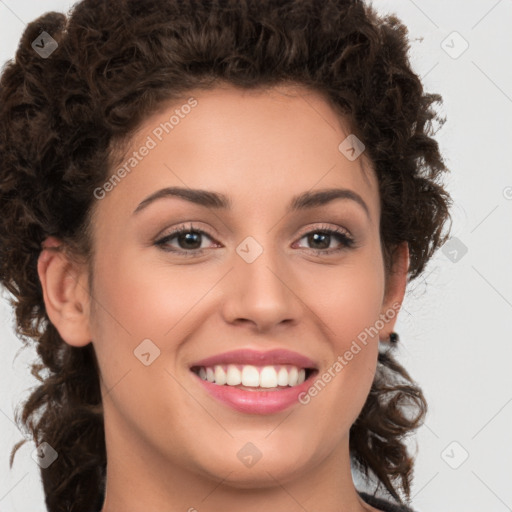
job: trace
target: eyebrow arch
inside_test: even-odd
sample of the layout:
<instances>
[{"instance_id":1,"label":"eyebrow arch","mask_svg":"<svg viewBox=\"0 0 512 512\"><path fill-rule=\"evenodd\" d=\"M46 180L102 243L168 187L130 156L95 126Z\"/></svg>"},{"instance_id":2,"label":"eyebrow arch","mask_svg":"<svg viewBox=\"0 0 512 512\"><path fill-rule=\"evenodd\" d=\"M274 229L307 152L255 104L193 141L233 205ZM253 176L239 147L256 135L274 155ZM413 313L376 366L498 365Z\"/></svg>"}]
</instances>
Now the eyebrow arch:
<instances>
[{"instance_id":1,"label":"eyebrow arch","mask_svg":"<svg viewBox=\"0 0 512 512\"><path fill-rule=\"evenodd\" d=\"M177 187L168 187L159 190L153 193L143 200L136 208L132 214L136 214L158 199L170 197L177 197L208 208L221 209L232 209L232 203L231 199L224 194L205 190ZM305 210L311 208L322 206L336 199L352 200L361 206L370 218L369 208L360 195L350 189L336 188L305 192L292 198L288 208L288 212Z\"/></svg>"}]
</instances>

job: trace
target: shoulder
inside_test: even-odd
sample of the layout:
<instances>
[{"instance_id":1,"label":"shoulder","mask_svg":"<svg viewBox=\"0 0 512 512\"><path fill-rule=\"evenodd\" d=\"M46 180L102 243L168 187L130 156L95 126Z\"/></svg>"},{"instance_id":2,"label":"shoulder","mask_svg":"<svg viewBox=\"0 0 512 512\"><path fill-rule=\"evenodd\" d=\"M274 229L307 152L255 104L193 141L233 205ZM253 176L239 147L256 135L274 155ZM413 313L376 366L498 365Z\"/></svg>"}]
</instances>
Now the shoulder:
<instances>
[{"instance_id":1,"label":"shoulder","mask_svg":"<svg viewBox=\"0 0 512 512\"><path fill-rule=\"evenodd\" d=\"M368 504L383 512L418 512L405 505L395 504L378 497L369 494L364 492L359 492L360 497Z\"/></svg>"}]
</instances>

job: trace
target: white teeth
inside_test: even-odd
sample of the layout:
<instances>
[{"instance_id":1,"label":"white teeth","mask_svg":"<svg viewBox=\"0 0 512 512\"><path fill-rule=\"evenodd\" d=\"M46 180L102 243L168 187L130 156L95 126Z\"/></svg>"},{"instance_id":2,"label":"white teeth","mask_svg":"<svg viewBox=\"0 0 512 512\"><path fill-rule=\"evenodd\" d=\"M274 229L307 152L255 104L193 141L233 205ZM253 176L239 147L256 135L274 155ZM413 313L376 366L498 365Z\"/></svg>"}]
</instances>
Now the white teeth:
<instances>
[{"instance_id":1,"label":"white teeth","mask_svg":"<svg viewBox=\"0 0 512 512\"><path fill-rule=\"evenodd\" d=\"M260 387L269 388L277 387L277 372L273 366L266 366L261 370L260 377Z\"/></svg>"},{"instance_id":2,"label":"white teeth","mask_svg":"<svg viewBox=\"0 0 512 512\"><path fill-rule=\"evenodd\" d=\"M288 375L288 371L283 367L282 366L277 375L277 384L280 386L287 386L289 381Z\"/></svg>"},{"instance_id":3,"label":"white teeth","mask_svg":"<svg viewBox=\"0 0 512 512\"><path fill-rule=\"evenodd\" d=\"M294 386L297 385L298 379L298 370L296 367L292 367L289 372L288 382L290 386Z\"/></svg>"},{"instance_id":4,"label":"white teeth","mask_svg":"<svg viewBox=\"0 0 512 512\"><path fill-rule=\"evenodd\" d=\"M215 383L221 385L222 385L226 383L226 374L222 366L217 366L214 367L214 369Z\"/></svg>"},{"instance_id":5,"label":"white teeth","mask_svg":"<svg viewBox=\"0 0 512 512\"><path fill-rule=\"evenodd\" d=\"M253 365L244 365L228 364L227 366L219 365L215 365L212 367L200 367L197 373L201 379L220 385L238 386L241 385L249 387L272 388L301 385L305 380L306 376L306 369L288 365L282 365L258 367Z\"/></svg>"},{"instance_id":6,"label":"white teeth","mask_svg":"<svg viewBox=\"0 0 512 512\"><path fill-rule=\"evenodd\" d=\"M244 365L242 372L242 383L244 386L257 387L259 386L259 374L258 370L255 366L249 365Z\"/></svg>"},{"instance_id":7,"label":"white teeth","mask_svg":"<svg viewBox=\"0 0 512 512\"><path fill-rule=\"evenodd\" d=\"M235 365L230 364L227 368L227 375L226 382L228 385L235 386L241 384L242 380L242 376L241 373Z\"/></svg>"}]
</instances>

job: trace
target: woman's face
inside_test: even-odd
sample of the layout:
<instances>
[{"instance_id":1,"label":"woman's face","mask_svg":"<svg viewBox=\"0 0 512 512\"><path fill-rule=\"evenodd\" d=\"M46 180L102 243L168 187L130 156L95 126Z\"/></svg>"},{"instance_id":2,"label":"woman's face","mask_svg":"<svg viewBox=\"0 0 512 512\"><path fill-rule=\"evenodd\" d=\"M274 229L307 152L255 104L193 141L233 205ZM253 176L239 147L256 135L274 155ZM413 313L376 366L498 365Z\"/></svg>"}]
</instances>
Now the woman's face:
<instances>
[{"instance_id":1,"label":"woman's face","mask_svg":"<svg viewBox=\"0 0 512 512\"><path fill-rule=\"evenodd\" d=\"M299 89L288 95L283 88L254 92L227 87L195 92L145 121L122 163L111 171L118 176L98 192L94 220L95 263L90 316L90 334L101 370L107 446L126 466L141 467L158 462L158 471L180 471L218 480L222 477L239 487L257 486L273 478L282 483L316 468L348 459L348 434L366 399L375 373L379 339L389 334L395 321L381 321L403 294L403 275L385 298L385 278L379 232L380 206L377 181L371 168L362 169L364 154L357 157L360 147L344 140L351 134L321 96ZM224 370L232 383L243 377L246 390L221 384ZM312 199L319 191L343 190L337 197ZM329 372L315 393L306 393L312 384ZM305 367L306 382L293 387ZM160 192L173 187L183 190L178 194ZM266 352L282 350L273 360ZM171 235L179 227L185 234Z\"/></svg>"}]
</instances>

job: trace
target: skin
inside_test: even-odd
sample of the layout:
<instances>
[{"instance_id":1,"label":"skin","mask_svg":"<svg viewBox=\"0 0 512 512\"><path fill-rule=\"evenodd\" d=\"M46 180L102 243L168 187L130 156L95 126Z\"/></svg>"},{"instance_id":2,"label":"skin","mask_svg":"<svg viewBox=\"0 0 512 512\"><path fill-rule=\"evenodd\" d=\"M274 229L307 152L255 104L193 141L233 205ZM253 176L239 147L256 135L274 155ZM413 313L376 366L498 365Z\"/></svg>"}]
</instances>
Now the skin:
<instances>
[{"instance_id":1,"label":"skin","mask_svg":"<svg viewBox=\"0 0 512 512\"><path fill-rule=\"evenodd\" d=\"M96 201L93 219L94 266L92 291L87 288L89 267L72 261L64 253L43 249L38 266L48 315L66 342L77 347L93 342L101 372L108 464L106 501L102 512L175 511L261 510L327 512L375 510L357 496L350 471L349 430L365 403L375 373L379 343L393 331L396 317L388 322L310 403L267 415L244 414L218 402L204 391L188 368L193 361L238 348L262 350L288 348L315 360L322 373L349 349L354 339L404 297L409 256L406 243L397 250L393 273L385 276L379 228L380 206L377 180L365 154L351 162L337 147L351 132L321 95L299 87L244 91L226 85L212 90L191 92L199 104L102 199ZM224 193L232 200L232 210L216 210L176 198L159 199L133 215L140 202L155 191L171 185ZM335 187L351 189L365 201L369 214L354 200L340 199L306 211L285 213L291 198L306 191ZM197 258L166 251L153 243L176 227L190 224L207 232L196 244L205 250ZM137 150L160 123L168 119L182 101L163 108L142 124L127 153ZM346 248L334 235L324 245L305 236L322 228L342 229L355 239L355 247ZM160 355L147 367L134 356L134 350L147 337L160 349ZM250 235L264 248L261 256L248 264L235 250ZM263 454L252 468L241 463L236 453L249 441ZM197 251L176 237L166 245L183 252ZM343 249L326 255L325 246Z\"/></svg>"}]
</instances>

